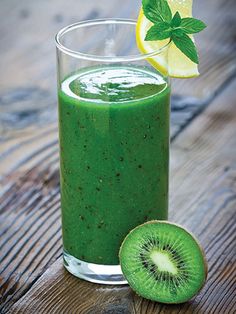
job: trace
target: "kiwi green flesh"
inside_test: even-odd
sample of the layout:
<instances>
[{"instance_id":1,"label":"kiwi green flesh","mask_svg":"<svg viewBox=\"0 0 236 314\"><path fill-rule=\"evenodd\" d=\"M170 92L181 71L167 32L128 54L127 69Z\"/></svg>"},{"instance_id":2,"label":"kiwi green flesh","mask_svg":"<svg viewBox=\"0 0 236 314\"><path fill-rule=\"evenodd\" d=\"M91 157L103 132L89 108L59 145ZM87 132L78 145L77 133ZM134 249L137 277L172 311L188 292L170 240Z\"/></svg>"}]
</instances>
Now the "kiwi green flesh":
<instances>
[{"instance_id":1,"label":"kiwi green flesh","mask_svg":"<svg viewBox=\"0 0 236 314\"><path fill-rule=\"evenodd\" d=\"M134 229L128 234L123 243L120 250L120 262L122 271L130 286L136 293L145 298L163 303L182 303L187 301L197 294L204 284L207 274L206 261L202 250L195 238L189 232L177 225L161 221L152 221L144 224Z\"/></svg>"}]
</instances>

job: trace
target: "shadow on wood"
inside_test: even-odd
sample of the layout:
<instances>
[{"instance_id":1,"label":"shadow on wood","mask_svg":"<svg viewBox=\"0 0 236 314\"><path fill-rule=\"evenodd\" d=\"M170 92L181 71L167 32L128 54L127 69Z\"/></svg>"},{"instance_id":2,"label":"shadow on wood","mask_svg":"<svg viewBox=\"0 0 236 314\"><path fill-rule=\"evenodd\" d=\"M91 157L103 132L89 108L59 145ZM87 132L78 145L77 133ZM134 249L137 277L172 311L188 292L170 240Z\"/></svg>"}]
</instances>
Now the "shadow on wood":
<instances>
[{"instance_id":1,"label":"shadow on wood","mask_svg":"<svg viewBox=\"0 0 236 314\"><path fill-rule=\"evenodd\" d=\"M162 310L166 310L170 313L179 311L182 305L165 305L143 299L133 292L127 285L121 286L98 285L81 280L68 273L64 268L61 260L58 261L41 276L37 283L24 298L17 303L17 308L13 307L10 313L32 313L32 312L48 314L55 313L75 313L92 314L96 313L103 314L125 314L142 313L155 314ZM184 304L188 306L189 313L193 313L196 305L193 301ZM198 313L205 313L199 310Z\"/></svg>"}]
</instances>

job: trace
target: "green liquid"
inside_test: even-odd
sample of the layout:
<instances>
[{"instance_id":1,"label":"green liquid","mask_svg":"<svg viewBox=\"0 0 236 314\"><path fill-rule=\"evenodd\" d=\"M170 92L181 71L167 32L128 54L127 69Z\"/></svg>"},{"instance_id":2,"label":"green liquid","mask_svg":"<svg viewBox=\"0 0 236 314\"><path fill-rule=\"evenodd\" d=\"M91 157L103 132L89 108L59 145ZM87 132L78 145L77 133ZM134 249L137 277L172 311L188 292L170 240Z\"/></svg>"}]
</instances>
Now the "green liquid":
<instances>
[{"instance_id":1,"label":"green liquid","mask_svg":"<svg viewBox=\"0 0 236 314\"><path fill-rule=\"evenodd\" d=\"M156 219L167 219L168 207L168 175L169 153L169 114L170 88L163 78L159 75L146 68L138 67L111 67L103 67L89 68L65 79L59 92L60 167L61 171L61 200L64 250L71 255L83 261L99 264L112 265L119 264L118 256L119 248L124 238L131 229L146 221Z\"/></svg>"}]
</instances>

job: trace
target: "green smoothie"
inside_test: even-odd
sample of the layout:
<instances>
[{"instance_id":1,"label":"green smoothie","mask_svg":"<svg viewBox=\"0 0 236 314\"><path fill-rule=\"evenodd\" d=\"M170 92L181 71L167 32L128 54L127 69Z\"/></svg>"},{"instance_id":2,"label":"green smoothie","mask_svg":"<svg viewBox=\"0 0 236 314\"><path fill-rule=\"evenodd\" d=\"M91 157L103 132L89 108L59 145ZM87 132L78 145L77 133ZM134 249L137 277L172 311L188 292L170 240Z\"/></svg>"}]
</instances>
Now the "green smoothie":
<instances>
[{"instance_id":1,"label":"green smoothie","mask_svg":"<svg viewBox=\"0 0 236 314\"><path fill-rule=\"evenodd\" d=\"M64 251L80 260L91 263L109 265L119 265L118 253L121 242L130 230L141 223L154 219L167 219L168 207L168 175L169 153L169 114L170 88L162 76L145 67L103 66L84 70L73 74L62 82L59 94L60 169L61 181L61 195L63 238Z\"/></svg>"}]
</instances>

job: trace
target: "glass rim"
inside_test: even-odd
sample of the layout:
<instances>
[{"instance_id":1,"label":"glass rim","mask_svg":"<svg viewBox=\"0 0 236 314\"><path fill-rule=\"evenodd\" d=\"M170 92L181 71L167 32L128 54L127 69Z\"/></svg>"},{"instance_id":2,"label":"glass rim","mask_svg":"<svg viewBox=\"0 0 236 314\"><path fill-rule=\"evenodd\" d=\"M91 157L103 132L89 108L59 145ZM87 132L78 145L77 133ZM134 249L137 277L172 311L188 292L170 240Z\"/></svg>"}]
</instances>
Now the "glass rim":
<instances>
[{"instance_id":1,"label":"glass rim","mask_svg":"<svg viewBox=\"0 0 236 314\"><path fill-rule=\"evenodd\" d=\"M102 25L109 24L119 24L136 25L137 21L133 19L117 18L108 18L104 19L100 19L86 20L79 22L74 23L67 26L58 31L55 37L55 42L58 49L66 54L76 58L93 61L108 62L127 62L144 60L148 58L153 57L161 53L169 47L170 41L162 47L158 49L148 53L142 53L133 55L121 56L101 56L90 54L84 53L70 49L63 45L60 39L67 33L76 29L88 26Z\"/></svg>"}]
</instances>

